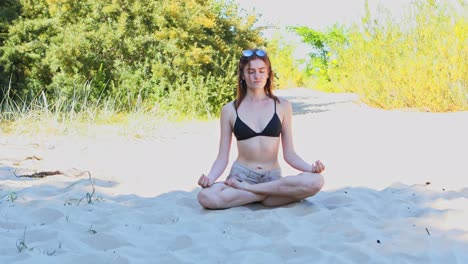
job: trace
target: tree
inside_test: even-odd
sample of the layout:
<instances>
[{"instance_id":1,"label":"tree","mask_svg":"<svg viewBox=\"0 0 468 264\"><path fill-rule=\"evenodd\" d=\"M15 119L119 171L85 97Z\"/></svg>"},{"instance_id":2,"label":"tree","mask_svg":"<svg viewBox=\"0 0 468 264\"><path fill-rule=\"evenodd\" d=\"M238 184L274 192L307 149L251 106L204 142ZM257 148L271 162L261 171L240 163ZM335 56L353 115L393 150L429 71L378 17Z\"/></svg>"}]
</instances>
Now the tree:
<instances>
[{"instance_id":1,"label":"tree","mask_svg":"<svg viewBox=\"0 0 468 264\"><path fill-rule=\"evenodd\" d=\"M298 35L302 37L303 42L310 45L314 50L309 54L311 58L310 64L308 66L308 73L312 76L318 77L320 81L329 83L330 79L328 71L330 66L333 66L330 63L337 54L336 50L341 48L346 45L347 42L346 31L344 27L336 24L323 32L303 26L294 27L293 29Z\"/></svg>"},{"instance_id":2,"label":"tree","mask_svg":"<svg viewBox=\"0 0 468 264\"><path fill-rule=\"evenodd\" d=\"M99 100L104 97L112 96L121 104L130 107L135 100L156 99L166 96L179 87L173 83L186 81L190 78L206 78L210 76L221 78L230 73L218 63L225 58L233 58L244 47L261 45L264 41L260 36L261 29L254 26L256 16L249 14L241 15L237 6L231 3L215 0L155 0L151 1L135 0L104 0L100 1L88 0L77 1L63 0L18 0L21 9L20 16L9 24L4 44L0 49L0 65L5 65L0 74L5 86L6 76L12 76L13 87L18 95L30 97L42 90L48 95L59 94L69 98L76 95L78 88L91 100Z\"/></svg>"}]
</instances>

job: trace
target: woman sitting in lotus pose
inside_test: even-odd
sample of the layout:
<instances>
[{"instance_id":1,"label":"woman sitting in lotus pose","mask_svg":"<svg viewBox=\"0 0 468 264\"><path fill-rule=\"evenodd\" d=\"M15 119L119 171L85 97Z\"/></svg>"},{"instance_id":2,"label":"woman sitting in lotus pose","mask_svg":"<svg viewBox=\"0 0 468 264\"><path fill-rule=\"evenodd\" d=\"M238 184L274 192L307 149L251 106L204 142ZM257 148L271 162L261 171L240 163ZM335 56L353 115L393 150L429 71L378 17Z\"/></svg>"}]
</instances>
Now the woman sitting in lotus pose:
<instances>
[{"instance_id":1,"label":"woman sitting in lotus pose","mask_svg":"<svg viewBox=\"0 0 468 264\"><path fill-rule=\"evenodd\" d=\"M260 202L267 207L279 206L298 201L314 195L319 192L324 184L324 177L320 174L325 168L322 162L318 160L311 164L303 160L295 151L292 136L292 108L290 102L285 99L277 97L272 93L274 76L269 58L266 52L260 49L243 50L239 61L238 72L237 98L223 106L220 119L220 138L218 155L212 166L208 175L202 174L197 183L203 188L198 195L198 202L207 209L221 209L244 205L255 202ZM237 138L238 157L233 163L229 174L225 182L215 182L222 174L228 165L232 134ZM280 139L281 139L284 160L292 167L302 172L298 175L282 176L278 158Z\"/></svg>"}]
</instances>

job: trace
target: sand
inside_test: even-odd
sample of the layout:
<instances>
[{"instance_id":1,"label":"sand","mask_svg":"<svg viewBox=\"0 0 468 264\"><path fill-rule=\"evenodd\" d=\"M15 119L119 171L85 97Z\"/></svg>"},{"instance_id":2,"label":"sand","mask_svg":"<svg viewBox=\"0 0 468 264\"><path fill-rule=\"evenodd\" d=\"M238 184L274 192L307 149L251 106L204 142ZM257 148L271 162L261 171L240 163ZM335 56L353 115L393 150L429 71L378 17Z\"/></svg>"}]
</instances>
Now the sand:
<instances>
[{"instance_id":1,"label":"sand","mask_svg":"<svg viewBox=\"0 0 468 264\"><path fill-rule=\"evenodd\" d=\"M468 263L468 139L468 112L448 113L425 113L401 110L385 111L371 108L359 102L357 96L350 94L327 94L305 89L290 89L276 92L293 102L294 135L297 152L307 160L321 159L327 167L324 173L326 183L322 192L299 203L272 209L256 204L212 212L201 208L196 199L199 188L196 184L199 174L207 172L217 153L219 129L217 120L207 122L195 121L162 130L159 137L138 139L99 133L92 137L0 135L0 263ZM18 177L44 171L60 173L42 178ZM285 175L298 173L281 161ZM232 147L231 163L237 151Z\"/></svg>"}]
</instances>

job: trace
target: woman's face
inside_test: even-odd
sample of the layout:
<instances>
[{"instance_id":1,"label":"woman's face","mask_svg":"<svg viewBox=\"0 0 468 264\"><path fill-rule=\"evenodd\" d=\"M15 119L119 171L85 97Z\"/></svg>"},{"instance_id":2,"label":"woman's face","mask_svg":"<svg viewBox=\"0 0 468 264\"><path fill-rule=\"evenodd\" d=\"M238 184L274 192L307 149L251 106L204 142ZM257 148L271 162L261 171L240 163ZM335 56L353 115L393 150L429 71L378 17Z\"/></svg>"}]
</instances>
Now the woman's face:
<instances>
[{"instance_id":1,"label":"woman's face","mask_svg":"<svg viewBox=\"0 0 468 264\"><path fill-rule=\"evenodd\" d=\"M251 61L244 67L243 71L244 79L246 82L248 88L255 89L264 89L265 86L269 75L267 66L263 60L258 58Z\"/></svg>"}]
</instances>

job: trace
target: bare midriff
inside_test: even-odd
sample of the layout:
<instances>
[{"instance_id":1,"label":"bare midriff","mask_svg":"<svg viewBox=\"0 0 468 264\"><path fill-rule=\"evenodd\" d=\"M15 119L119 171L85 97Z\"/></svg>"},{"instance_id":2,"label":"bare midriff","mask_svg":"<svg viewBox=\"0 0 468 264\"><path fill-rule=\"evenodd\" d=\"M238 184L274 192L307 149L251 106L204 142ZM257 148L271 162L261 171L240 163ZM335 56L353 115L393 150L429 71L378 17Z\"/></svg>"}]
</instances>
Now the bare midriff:
<instances>
[{"instance_id":1,"label":"bare midriff","mask_svg":"<svg viewBox=\"0 0 468 264\"><path fill-rule=\"evenodd\" d=\"M247 140L237 141L238 153L237 162L238 162L254 171L261 172L274 170L280 168L278 160L278 153L279 149L280 137L272 137L258 136Z\"/></svg>"}]
</instances>

